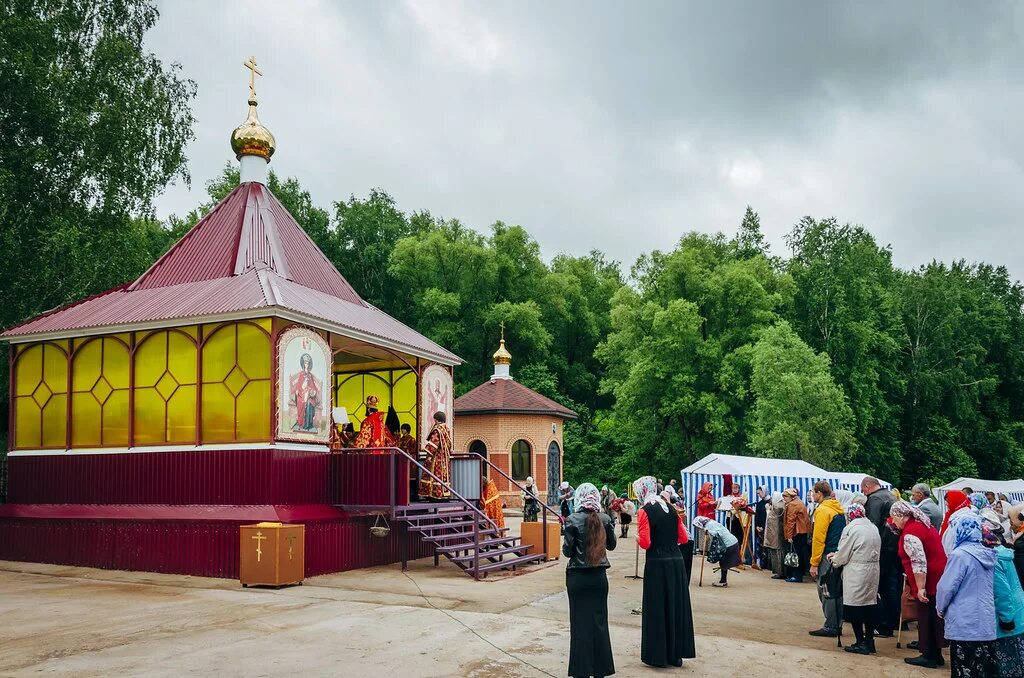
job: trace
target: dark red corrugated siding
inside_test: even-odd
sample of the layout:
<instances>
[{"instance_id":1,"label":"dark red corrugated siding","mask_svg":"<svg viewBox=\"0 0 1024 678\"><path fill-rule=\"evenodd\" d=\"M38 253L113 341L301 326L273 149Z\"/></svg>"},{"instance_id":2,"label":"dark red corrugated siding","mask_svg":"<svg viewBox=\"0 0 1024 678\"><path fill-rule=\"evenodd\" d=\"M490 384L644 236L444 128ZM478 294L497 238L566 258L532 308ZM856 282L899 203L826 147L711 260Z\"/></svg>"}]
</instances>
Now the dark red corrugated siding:
<instances>
[{"instance_id":1,"label":"dark red corrugated siding","mask_svg":"<svg viewBox=\"0 0 1024 678\"><path fill-rule=\"evenodd\" d=\"M76 454L9 457L9 503L181 504L306 504L331 503L329 476L329 454L279 449L256 450L211 450L117 454Z\"/></svg>"},{"instance_id":2,"label":"dark red corrugated siding","mask_svg":"<svg viewBox=\"0 0 1024 678\"><path fill-rule=\"evenodd\" d=\"M135 520L13 519L0 518L0 559L110 569L229 578L238 578L238 526L243 523L225 521L191 522ZM306 577L397 562L401 559L398 528L386 539L372 538L368 530L374 519L368 516L306 523ZM409 560L432 555L431 547L414 537L407 537Z\"/></svg>"}]
</instances>

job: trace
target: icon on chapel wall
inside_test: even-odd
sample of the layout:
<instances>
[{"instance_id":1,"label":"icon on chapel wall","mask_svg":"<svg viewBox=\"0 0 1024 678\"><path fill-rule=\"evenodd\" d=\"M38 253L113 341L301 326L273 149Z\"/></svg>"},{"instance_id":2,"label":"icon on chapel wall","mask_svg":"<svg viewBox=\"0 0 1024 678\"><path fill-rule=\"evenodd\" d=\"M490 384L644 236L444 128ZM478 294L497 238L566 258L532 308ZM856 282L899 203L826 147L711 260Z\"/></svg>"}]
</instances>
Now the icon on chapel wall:
<instances>
[{"instance_id":1,"label":"icon on chapel wall","mask_svg":"<svg viewBox=\"0 0 1024 678\"><path fill-rule=\"evenodd\" d=\"M309 442L328 442L330 434L331 391L330 379L331 353L328 344L318 333L306 328L292 328L283 333L279 339L277 372L279 388L278 438Z\"/></svg>"},{"instance_id":2,"label":"icon on chapel wall","mask_svg":"<svg viewBox=\"0 0 1024 678\"><path fill-rule=\"evenodd\" d=\"M451 374L446 367L439 365L431 365L423 370L420 380L420 431L429 432L434 423L433 416L435 412L441 411L446 414L448 425L453 428L453 382Z\"/></svg>"}]
</instances>

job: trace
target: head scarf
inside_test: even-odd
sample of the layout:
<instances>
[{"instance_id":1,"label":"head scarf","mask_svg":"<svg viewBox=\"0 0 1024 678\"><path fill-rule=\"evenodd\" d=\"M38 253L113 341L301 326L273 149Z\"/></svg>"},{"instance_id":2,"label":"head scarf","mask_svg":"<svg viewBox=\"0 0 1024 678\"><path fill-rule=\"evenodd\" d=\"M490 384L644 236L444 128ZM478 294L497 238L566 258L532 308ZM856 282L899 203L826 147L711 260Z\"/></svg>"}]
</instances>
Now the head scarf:
<instances>
[{"instance_id":1,"label":"head scarf","mask_svg":"<svg viewBox=\"0 0 1024 678\"><path fill-rule=\"evenodd\" d=\"M930 521L926 514L919 508L904 500L898 500L891 505L890 512L890 516L897 517L913 518L926 525L931 525Z\"/></svg>"},{"instance_id":2,"label":"head scarf","mask_svg":"<svg viewBox=\"0 0 1024 678\"><path fill-rule=\"evenodd\" d=\"M784 506L783 496L781 492L776 491L771 494L771 498L772 506L777 509L782 509Z\"/></svg>"},{"instance_id":3,"label":"head scarf","mask_svg":"<svg viewBox=\"0 0 1024 678\"><path fill-rule=\"evenodd\" d=\"M846 516L848 521L852 521L861 518L865 517L865 511L863 506L852 502L846 509Z\"/></svg>"},{"instance_id":4,"label":"head scarf","mask_svg":"<svg viewBox=\"0 0 1024 678\"><path fill-rule=\"evenodd\" d=\"M1022 527L1024 527L1024 504L1017 504L1010 507L1008 512L1011 525L1015 530L1019 530Z\"/></svg>"},{"instance_id":5,"label":"head scarf","mask_svg":"<svg viewBox=\"0 0 1024 678\"><path fill-rule=\"evenodd\" d=\"M533 486L534 482L534 480L532 476L528 476L526 479L525 484L528 487Z\"/></svg>"},{"instance_id":6,"label":"head scarf","mask_svg":"<svg viewBox=\"0 0 1024 678\"><path fill-rule=\"evenodd\" d=\"M981 521L979 517L975 515L967 515L956 522L956 536L954 549L959 548L962 544L969 543L980 543L982 539L982 532Z\"/></svg>"},{"instance_id":7,"label":"head scarf","mask_svg":"<svg viewBox=\"0 0 1024 678\"><path fill-rule=\"evenodd\" d=\"M981 511L989 506L989 502L984 493L980 492L973 492L968 498L969 502L977 511Z\"/></svg>"},{"instance_id":8,"label":"head scarf","mask_svg":"<svg viewBox=\"0 0 1024 678\"><path fill-rule=\"evenodd\" d=\"M986 522L986 523L982 525L982 544L987 547L993 547L998 546L1001 542L1001 528L997 529L993 527Z\"/></svg>"},{"instance_id":9,"label":"head scarf","mask_svg":"<svg viewBox=\"0 0 1024 678\"><path fill-rule=\"evenodd\" d=\"M560 483L559 489L564 490L569 488L569 484L568 481L564 481Z\"/></svg>"},{"instance_id":10,"label":"head scarf","mask_svg":"<svg viewBox=\"0 0 1024 678\"><path fill-rule=\"evenodd\" d=\"M693 527L700 529L705 529L710 520L708 517L700 516L693 519Z\"/></svg>"},{"instance_id":11,"label":"head scarf","mask_svg":"<svg viewBox=\"0 0 1024 678\"><path fill-rule=\"evenodd\" d=\"M946 493L945 499L947 506L947 510L940 530L940 534L944 534L948 528L950 518L952 514L961 509L971 506L970 502L966 494L959 490L952 490Z\"/></svg>"},{"instance_id":12,"label":"head scarf","mask_svg":"<svg viewBox=\"0 0 1024 678\"><path fill-rule=\"evenodd\" d=\"M709 481L703 482L703 484L698 494L702 495L711 494L713 487L713 482Z\"/></svg>"},{"instance_id":13,"label":"head scarf","mask_svg":"<svg viewBox=\"0 0 1024 678\"><path fill-rule=\"evenodd\" d=\"M591 483L583 483L575 490L574 501L576 511L586 510L595 511L600 511L601 507L601 498L596 486Z\"/></svg>"},{"instance_id":14,"label":"head scarf","mask_svg":"<svg viewBox=\"0 0 1024 678\"><path fill-rule=\"evenodd\" d=\"M670 511L667 505L661 498L658 491L656 479L652 476L644 476L634 482L634 492L641 506L651 503L658 503L665 512Z\"/></svg>"}]
</instances>

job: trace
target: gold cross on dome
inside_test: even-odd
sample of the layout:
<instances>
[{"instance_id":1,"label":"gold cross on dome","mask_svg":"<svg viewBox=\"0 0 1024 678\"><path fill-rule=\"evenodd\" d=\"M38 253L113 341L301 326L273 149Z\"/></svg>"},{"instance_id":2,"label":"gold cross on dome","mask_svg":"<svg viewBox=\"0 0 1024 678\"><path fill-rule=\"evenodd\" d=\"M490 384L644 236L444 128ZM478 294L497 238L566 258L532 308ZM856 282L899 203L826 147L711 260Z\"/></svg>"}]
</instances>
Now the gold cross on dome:
<instances>
[{"instance_id":1,"label":"gold cross on dome","mask_svg":"<svg viewBox=\"0 0 1024 678\"><path fill-rule=\"evenodd\" d=\"M501 340L504 341L504 335L505 325L504 321L501 321L500 324L501 336Z\"/></svg>"},{"instance_id":2,"label":"gold cross on dome","mask_svg":"<svg viewBox=\"0 0 1024 678\"><path fill-rule=\"evenodd\" d=\"M243 64L243 66L251 71L250 78L250 97L254 99L256 98L255 89L255 79L256 75L263 75L261 71L257 67L255 57L251 55Z\"/></svg>"}]
</instances>

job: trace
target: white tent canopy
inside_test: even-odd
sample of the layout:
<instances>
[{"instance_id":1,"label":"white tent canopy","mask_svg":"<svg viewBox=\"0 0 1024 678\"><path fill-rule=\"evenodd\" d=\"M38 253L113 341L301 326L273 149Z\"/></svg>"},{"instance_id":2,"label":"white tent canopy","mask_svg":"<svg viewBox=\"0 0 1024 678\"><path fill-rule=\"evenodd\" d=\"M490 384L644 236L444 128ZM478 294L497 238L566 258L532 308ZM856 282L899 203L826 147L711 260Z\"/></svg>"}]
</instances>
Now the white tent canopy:
<instances>
[{"instance_id":1,"label":"white tent canopy","mask_svg":"<svg viewBox=\"0 0 1024 678\"><path fill-rule=\"evenodd\" d=\"M1018 479L1003 481L990 480L962 477L950 483L933 489L941 504L947 491L954 490L963 490L966 486L975 491L1000 493L1006 495L1012 501L1017 503L1024 502L1024 480Z\"/></svg>"},{"instance_id":2,"label":"white tent canopy","mask_svg":"<svg viewBox=\"0 0 1024 678\"><path fill-rule=\"evenodd\" d=\"M735 476L774 476L828 478L834 478L837 474L831 473L809 463L799 460L762 458L712 453L682 470L683 474L721 475L728 474Z\"/></svg>"},{"instance_id":3,"label":"white tent canopy","mask_svg":"<svg viewBox=\"0 0 1024 678\"><path fill-rule=\"evenodd\" d=\"M862 473L834 472L829 474L840 482L840 487L834 489L846 489L859 493L862 480L868 475ZM890 490L893 486L888 482L882 479L878 479L882 487Z\"/></svg>"}]
</instances>

